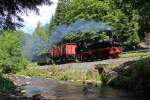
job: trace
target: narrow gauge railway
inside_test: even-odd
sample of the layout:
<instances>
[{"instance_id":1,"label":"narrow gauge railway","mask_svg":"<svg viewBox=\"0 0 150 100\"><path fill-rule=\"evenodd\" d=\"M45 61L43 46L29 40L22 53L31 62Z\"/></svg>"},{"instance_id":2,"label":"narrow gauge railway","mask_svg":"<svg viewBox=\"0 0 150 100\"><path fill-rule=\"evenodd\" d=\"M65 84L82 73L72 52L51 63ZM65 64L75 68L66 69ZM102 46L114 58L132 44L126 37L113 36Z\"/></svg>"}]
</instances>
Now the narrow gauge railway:
<instances>
[{"instance_id":1,"label":"narrow gauge railway","mask_svg":"<svg viewBox=\"0 0 150 100\"><path fill-rule=\"evenodd\" d=\"M101 60L106 59L114 59L119 57L119 55L122 51L122 49L120 43L116 37L113 37L111 32L109 30L109 40L102 41L97 38L99 37L90 38L73 42L66 42L60 43L55 47L49 50L48 53L45 54L40 56L38 60L38 64L40 65L47 64L51 64L56 63L60 64L64 63L80 61L80 62L93 61Z\"/></svg>"}]
</instances>

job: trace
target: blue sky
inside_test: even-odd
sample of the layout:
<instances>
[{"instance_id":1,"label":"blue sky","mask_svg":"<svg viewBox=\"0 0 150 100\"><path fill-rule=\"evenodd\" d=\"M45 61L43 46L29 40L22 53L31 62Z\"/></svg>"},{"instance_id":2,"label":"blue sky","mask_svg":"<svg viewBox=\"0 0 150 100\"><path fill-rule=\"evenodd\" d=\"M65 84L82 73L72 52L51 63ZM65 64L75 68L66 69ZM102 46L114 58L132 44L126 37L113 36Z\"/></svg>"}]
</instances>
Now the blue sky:
<instances>
[{"instance_id":1,"label":"blue sky","mask_svg":"<svg viewBox=\"0 0 150 100\"><path fill-rule=\"evenodd\" d=\"M43 24L49 23L52 16L53 14L54 16L57 5L58 0L53 0L54 3L50 6L42 6L38 7L40 10L40 15L36 15L35 13L31 12L28 14L30 16L22 16L22 17L24 20L24 24L25 26L21 29L26 33L32 34L32 33L34 30L36 26L39 21Z\"/></svg>"}]
</instances>

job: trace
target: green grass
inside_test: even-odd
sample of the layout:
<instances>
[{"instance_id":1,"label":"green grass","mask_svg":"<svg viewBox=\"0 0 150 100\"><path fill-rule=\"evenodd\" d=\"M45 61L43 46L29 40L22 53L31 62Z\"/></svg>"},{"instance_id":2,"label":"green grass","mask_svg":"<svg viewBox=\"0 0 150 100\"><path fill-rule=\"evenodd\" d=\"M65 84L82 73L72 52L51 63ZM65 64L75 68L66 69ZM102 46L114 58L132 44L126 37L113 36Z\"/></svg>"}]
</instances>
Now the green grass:
<instances>
[{"instance_id":1,"label":"green grass","mask_svg":"<svg viewBox=\"0 0 150 100\"><path fill-rule=\"evenodd\" d=\"M33 68L37 67L39 65L36 63L30 63L29 62L28 67Z\"/></svg>"},{"instance_id":2,"label":"green grass","mask_svg":"<svg viewBox=\"0 0 150 100\"><path fill-rule=\"evenodd\" d=\"M50 67L46 69L40 69L34 68L21 71L15 74L17 76L22 76L37 77L42 77L47 78L58 79L66 81L80 82L81 83L85 82L87 80L95 81L96 83L96 81L100 82L101 80L101 75L99 75L98 71L94 70L96 71L91 70L85 71L79 70L81 71L68 70L61 68L63 67L52 66L54 67Z\"/></svg>"},{"instance_id":3,"label":"green grass","mask_svg":"<svg viewBox=\"0 0 150 100\"><path fill-rule=\"evenodd\" d=\"M36 77L43 77L47 78L50 77L48 71L46 70L39 70L34 68L32 69L23 70L21 71L16 73L15 75L18 76L23 76Z\"/></svg>"},{"instance_id":4,"label":"green grass","mask_svg":"<svg viewBox=\"0 0 150 100\"><path fill-rule=\"evenodd\" d=\"M120 54L119 57L122 58L135 57L142 57L150 55L150 52L141 52L137 53L130 53L124 54Z\"/></svg>"}]
</instances>

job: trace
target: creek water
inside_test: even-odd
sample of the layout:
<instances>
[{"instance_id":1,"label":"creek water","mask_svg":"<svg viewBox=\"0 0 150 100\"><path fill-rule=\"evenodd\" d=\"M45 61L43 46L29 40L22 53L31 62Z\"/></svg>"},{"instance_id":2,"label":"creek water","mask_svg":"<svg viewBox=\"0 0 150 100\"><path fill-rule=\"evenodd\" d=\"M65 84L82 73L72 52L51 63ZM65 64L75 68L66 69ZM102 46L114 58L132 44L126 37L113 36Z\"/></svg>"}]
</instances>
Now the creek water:
<instances>
[{"instance_id":1,"label":"creek water","mask_svg":"<svg viewBox=\"0 0 150 100\"><path fill-rule=\"evenodd\" d=\"M142 96L144 95L140 92L127 91L116 89L111 88L107 86L98 86L98 87L90 85L90 84L85 86L77 85L72 83L56 80L52 79L38 78L19 78L18 77L17 82L22 83L22 82L31 83L22 87L24 90L25 88L25 96L30 97L31 97L34 95L40 94L46 98L46 99L55 100L150 100L148 97L149 96Z\"/></svg>"}]
</instances>

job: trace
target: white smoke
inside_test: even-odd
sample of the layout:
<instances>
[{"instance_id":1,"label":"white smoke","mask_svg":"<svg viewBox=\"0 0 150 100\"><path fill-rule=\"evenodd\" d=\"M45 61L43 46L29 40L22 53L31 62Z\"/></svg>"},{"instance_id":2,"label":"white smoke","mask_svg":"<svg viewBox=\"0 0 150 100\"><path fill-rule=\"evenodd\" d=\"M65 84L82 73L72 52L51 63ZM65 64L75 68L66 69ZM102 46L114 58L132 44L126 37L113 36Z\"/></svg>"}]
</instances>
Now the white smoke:
<instances>
[{"instance_id":1,"label":"white smoke","mask_svg":"<svg viewBox=\"0 0 150 100\"><path fill-rule=\"evenodd\" d=\"M81 20L77 20L76 22L69 25L63 24L58 26L52 31L52 35L50 36L49 40L52 41L53 44L57 43L61 41L62 41L63 38L70 33L74 32L75 33L80 32L78 31L82 31L86 30L84 31L89 31L93 30L98 32L102 31L111 30L111 28L107 25L104 23L99 21L99 22L93 20L89 21L83 20L79 19Z\"/></svg>"}]
</instances>

